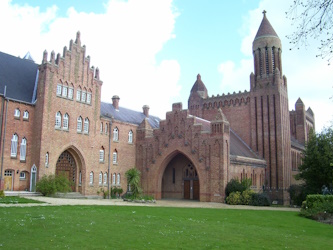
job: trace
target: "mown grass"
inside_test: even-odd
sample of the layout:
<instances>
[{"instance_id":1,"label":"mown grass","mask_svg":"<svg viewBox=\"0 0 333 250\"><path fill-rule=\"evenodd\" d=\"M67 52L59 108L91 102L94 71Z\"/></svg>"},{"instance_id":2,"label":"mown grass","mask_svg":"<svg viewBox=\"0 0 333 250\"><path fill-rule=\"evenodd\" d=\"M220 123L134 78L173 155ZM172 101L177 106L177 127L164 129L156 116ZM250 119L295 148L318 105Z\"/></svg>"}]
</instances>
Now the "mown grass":
<instances>
[{"instance_id":1,"label":"mown grass","mask_svg":"<svg viewBox=\"0 0 333 250\"><path fill-rule=\"evenodd\" d=\"M1 197L0 200L0 204L19 204L36 203L43 203L43 202L30 199L16 196L8 196L4 197Z\"/></svg>"},{"instance_id":2,"label":"mown grass","mask_svg":"<svg viewBox=\"0 0 333 250\"><path fill-rule=\"evenodd\" d=\"M299 216L297 212L248 210L232 210L192 208L138 207L118 206L43 206L39 207L0 207L0 246L4 249L137 249L272 249L330 249L333 245L333 226L319 223Z\"/></svg>"}]
</instances>

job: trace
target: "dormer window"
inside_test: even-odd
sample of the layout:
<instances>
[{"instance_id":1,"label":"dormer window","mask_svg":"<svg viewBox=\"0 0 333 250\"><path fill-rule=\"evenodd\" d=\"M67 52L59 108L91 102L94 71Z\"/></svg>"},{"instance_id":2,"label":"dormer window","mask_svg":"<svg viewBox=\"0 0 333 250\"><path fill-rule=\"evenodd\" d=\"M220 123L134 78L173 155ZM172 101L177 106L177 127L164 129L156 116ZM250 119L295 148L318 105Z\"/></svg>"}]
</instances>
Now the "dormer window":
<instances>
[{"instance_id":1,"label":"dormer window","mask_svg":"<svg viewBox=\"0 0 333 250\"><path fill-rule=\"evenodd\" d=\"M17 109L15 109L14 113L14 117L17 118L21 117L20 116L20 111L17 107Z\"/></svg>"}]
</instances>

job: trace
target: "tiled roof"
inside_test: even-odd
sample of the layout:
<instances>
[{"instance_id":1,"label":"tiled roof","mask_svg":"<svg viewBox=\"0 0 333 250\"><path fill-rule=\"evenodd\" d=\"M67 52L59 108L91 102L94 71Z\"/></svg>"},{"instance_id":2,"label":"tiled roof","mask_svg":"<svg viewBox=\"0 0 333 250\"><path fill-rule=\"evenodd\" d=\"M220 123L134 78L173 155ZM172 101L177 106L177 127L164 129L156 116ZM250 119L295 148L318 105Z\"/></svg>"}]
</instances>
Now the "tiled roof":
<instances>
[{"instance_id":1,"label":"tiled roof","mask_svg":"<svg viewBox=\"0 0 333 250\"><path fill-rule=\"evenodd\" d=\"M35 101L33 99L36 80L38 73L38 65L31 60L23 59L10 55L0 52L0 94L4 95L4 88L6 85L6 97L20 101L31 103Z\"/></svg>"},{"instance_id":2,"label":"tiled roof","mask_svg":"<svg viewBox=\"0 0 333 250\"><path fill-rule=\"evenodd\" d=\"M264 11L264 16L259 28L257 32L256 36L254 40L255 40L261 37L273 36L278 38L278 36L277 34L268 20Z\"/></svg>"},{"instance_id":3,"label":"tiled roof","mask_svg":"<svg viewBox=\"0 0 333 250\"><path fill-rule=\"evenodd\" d=\"M140 125L141 123L146 117L142 112L136 111L129 109L121 107L119 107L119 111L118 109L117 111L111 103L107 103L101 102L101 115L105 117L109 117L111 116L116 120L123 122L132 123L130 124ZM158 128L159 126L160 118L150 115L149 114L148 121L152 128Z\"/></svg>"},{"instance_id":4,"label":"tiled roof","mask_svg":"<svg viewBox=\"0 0 333 250\"><path fill-rule=\"evenodd\" d=\"M257 154L255 154L245 142L231 129L230 130L230 155L234 155L246 157L250 158L261 159Z\"/></svg>"}]
</instances>

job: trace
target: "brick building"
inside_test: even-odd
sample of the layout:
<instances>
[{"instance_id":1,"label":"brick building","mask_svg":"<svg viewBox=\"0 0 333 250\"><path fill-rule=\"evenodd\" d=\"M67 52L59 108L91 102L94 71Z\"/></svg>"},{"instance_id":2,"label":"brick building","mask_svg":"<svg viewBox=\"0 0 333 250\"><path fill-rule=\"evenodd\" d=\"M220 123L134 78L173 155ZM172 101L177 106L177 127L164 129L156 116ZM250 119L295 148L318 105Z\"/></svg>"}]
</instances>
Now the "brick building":
<instances>
[{"instance_id":1,"label":"brick building","mask_svg":"<svg viewBox=\"0 0 333 250\"><path fill-rule=\"evenodd\" d=\"M45 175L63 173L73 184L72 190L87 195L95 195L101 188L106 190L108 186L119 186L126 190L127 186L124 172L135 166L141 171L141 183L144 193L153 195L157 198L190 199L223 202L225 197L224 190L227 182L234 178L252 178L252 189L259 191L264 187L275 200L286 203L289 199L286 189L295 182L292 176L296 173L302 151L310 128L314 128L314 115L311 109L306 110L300 98L295 105L295 111L289 111L288 106L287 79L282 73L281 41L264 14L263 19L253 43L254 71L250 76L250 91L214 96L210 96L199 74L191 90L188 102L188 109L183 109L182 103L175 103L162 121L158 118L149 114L149 106L144 105L141 113L121 107L119 96L113 96L110 103L101 102L102 83L98 68L90 67L90 57L85 55L85 46L81 46L80 34L78 31L75 41L71 40L68 48L64 47L62 56L53 52L49 55L45 50L41 65L34 63L28 55L22 59L0 52L0 116L1 189L10 190L35 190L38 179Z\"/></svg>"}]
</instances>

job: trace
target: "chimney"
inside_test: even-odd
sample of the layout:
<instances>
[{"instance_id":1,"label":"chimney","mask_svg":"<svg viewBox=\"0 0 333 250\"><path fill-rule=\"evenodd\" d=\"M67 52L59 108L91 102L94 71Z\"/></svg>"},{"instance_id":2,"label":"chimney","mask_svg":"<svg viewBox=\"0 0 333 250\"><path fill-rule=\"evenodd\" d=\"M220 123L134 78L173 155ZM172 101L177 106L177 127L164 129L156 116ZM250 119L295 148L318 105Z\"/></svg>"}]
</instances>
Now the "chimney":
<instances>
[{"instance_id":1,"label":"chimney","mask_svg":"<svg viewBox=\"0 0 333 250\"><path fill-rule=\"evenodd\" d=\"M143 108L143 112L146 117L149 117L149 106L148 105L144 105Z\"/></svg>"},{"instance_id":2,"label":"chimney","mask_svg":"<svg viewBox=\"0 0 333 250\"><path fill-rule=\"evenodd\" d=\"M112 103L113 107L117 110L119 110L119 100L120 100L119 96L115 95L112 97Z\"/></svg>"}]
</instances>

